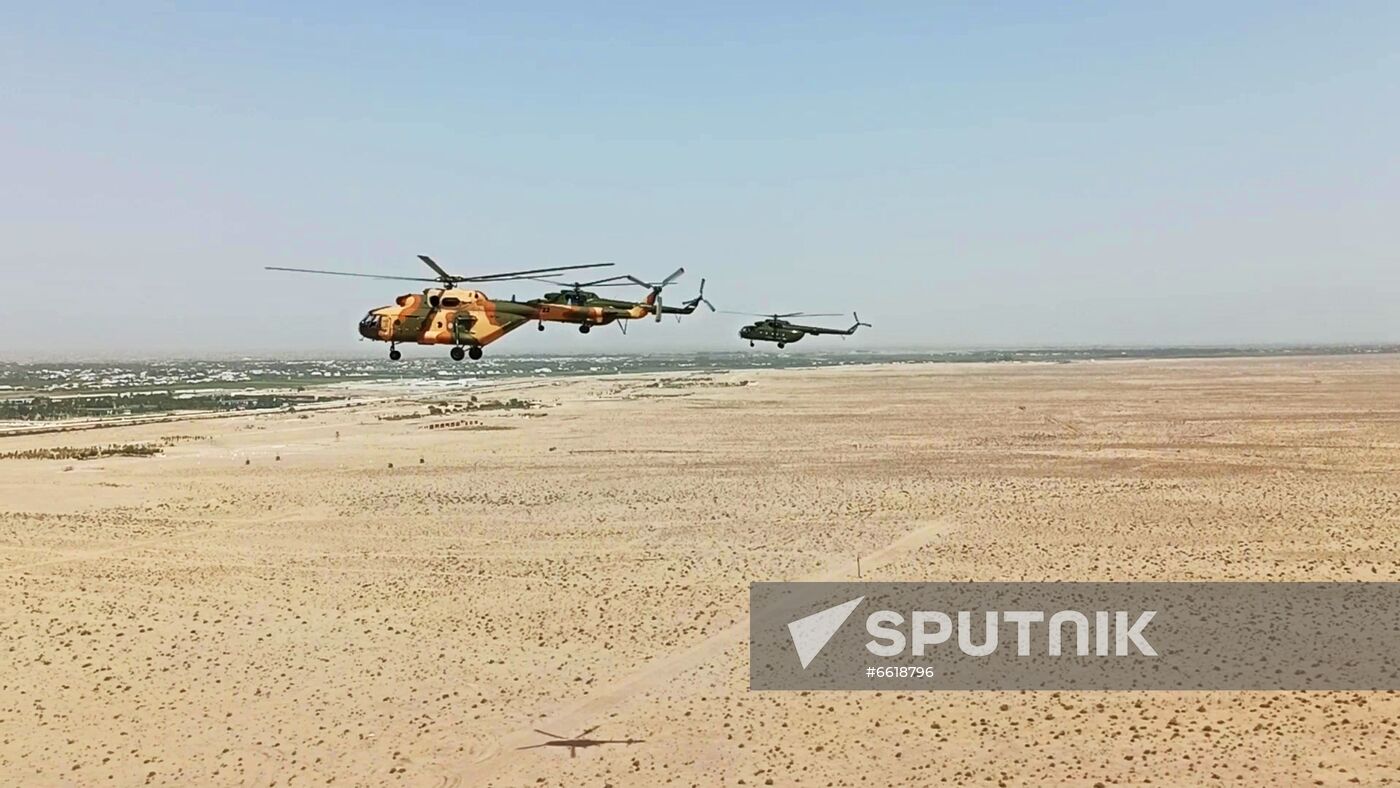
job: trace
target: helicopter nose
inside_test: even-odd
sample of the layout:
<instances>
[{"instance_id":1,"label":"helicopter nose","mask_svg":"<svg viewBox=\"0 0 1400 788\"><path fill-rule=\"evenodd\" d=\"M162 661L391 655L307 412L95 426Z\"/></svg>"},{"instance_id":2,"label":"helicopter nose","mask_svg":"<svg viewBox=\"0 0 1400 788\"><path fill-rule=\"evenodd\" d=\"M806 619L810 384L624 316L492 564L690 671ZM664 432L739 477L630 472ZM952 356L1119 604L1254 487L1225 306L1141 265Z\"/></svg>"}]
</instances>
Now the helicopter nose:
<instances>
[{"instance_id":1,"label":"helicopter nose","mask_svg":"<svg viewBox=\"0 0 1400 788\"><path fill-rule=\"evenodd\" d=\"M370 339L378 339L379 317L371 313L365 316L359 323L359 332L362 337Z\"/></svg>"}]
</instances>

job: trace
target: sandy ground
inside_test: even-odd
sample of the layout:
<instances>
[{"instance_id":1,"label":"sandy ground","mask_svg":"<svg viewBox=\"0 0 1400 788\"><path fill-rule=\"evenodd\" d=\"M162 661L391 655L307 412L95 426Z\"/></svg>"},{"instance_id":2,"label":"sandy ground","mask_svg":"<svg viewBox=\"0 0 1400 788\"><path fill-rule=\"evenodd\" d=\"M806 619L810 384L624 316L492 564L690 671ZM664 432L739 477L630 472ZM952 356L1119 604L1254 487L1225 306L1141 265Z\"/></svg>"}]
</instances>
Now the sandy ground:
<instances>
[{"instance_id":1,"label":"sandy ground","mask_svg":"<svg viewBox=\"0 0 1400 788\"><path fill-rule=\"evenodd\" d=\"M797 785L1380 784L1400 780L1400 697L1393 693L749 693L747 689L747 583L763 579L852 579L860 555L866 579L904 580L1400 580L1400 357L1081 363L1066 365L921 365L730 373L682 383L671 376L542 382L511 391L546 408L383 421L425 409L413 398L304 417L283 414L0 439L0 451L188 436L159 457L81 461L0 460L0 779L7 784ZM516 749L599 726L592 736L646 741L580 750ZM468 417L495 429L427 429Z\"/></svg>"}]
</instances>

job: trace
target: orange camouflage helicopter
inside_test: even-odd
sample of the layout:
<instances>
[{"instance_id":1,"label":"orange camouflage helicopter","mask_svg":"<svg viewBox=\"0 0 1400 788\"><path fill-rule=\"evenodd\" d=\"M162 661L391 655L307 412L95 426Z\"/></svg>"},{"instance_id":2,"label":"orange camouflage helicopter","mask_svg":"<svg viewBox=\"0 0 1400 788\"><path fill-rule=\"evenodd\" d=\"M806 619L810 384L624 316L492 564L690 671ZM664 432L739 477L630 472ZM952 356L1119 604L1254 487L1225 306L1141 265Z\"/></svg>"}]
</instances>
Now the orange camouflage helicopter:
<instances>
[{"instance_id":1,"label":"orange camouflage helicopter","mask_svg":"<svg viewBox=\"0 0 1400 788\"><path fill-rule=\"evenodd\" d=\"M659 283L648 283L631 276L621 275L583 283L571 283L571 289L524 301L492 299L480 290L458 288L459 283L490 283L523 280L554 282L540 277L565 271L611 267L611 262L523 270L473 276L451 275L427 255L417 256L435 273L435 277L412 277L268 266L267 270L435 283L440 286L398 296L394 304L370 310L359 323L359 333L365 338L390 343L389 359L401 359L398 343L449 344L453 360L482 358L483 348L524 324L535 321L541 331L546 321L578 324L580 333L589 333L592 326L653 316L659 321L663 314L690 315L701 302L714 311L714 307L703 297L703 280L700 295L680 307L663 307L660 298L663 288L685 272L681 268ZM636 285L650 287L650 292L642 302L602 299L582 287Z\"/></svg>"}]
</instances>

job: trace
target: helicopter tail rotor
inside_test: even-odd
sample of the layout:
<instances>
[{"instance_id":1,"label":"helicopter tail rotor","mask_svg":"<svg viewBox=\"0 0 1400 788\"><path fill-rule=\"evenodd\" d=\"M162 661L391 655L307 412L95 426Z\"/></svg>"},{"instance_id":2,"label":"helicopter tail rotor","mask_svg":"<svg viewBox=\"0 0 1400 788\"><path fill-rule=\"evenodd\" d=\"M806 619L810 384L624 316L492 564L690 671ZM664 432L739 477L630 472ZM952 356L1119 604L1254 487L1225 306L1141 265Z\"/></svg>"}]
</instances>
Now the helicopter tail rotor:
<instances>
[{"instance_id":1,"label":"helicopter tail rotor","mask_svg":"<svg viewBox=\"0 0 1400 788\"><path fill-rule=\"evenodd\" d=\"M661 295L664 288L679 278L686 272L682 266L659 282L647 282L634 276L626 276L628 280L637 285L650 288L651 292L646 301L652 308L656 321L660 322L662 318L662 302Z\"/></svg>"},{"instance_id":2,"label":"helicopter tail rotor","mask_svg":"<svg viewBox=\"0 0 1400 788\"><path fill-rule=\"evenodd\" d=\"M692 307L703 303L712 313L717 311L712 303L704 297L705 284L706 280L702 278L696 298L687 303Z\"/></svg>"},{"instance_id":3,"label":"helicopter tail rotor","mask_svg":"<svg viewBox=\"0 0 1400 788\"><path fill-rule=\"evenodd\" d=\"M675 312L678 323L682 316L692 314L702 302L711 312L717 311L715 307L704 295L706 280L702 278L700 284L697 296L682 303L684 308Z\"/></svg>"}]
</instances>

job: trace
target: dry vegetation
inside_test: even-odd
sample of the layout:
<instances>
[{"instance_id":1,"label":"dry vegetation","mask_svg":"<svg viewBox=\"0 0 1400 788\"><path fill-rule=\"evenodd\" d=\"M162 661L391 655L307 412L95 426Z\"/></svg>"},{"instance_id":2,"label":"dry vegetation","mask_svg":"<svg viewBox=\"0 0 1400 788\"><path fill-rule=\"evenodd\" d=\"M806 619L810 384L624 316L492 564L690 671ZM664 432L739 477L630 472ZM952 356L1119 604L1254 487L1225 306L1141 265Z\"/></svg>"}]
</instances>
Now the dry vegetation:
<instances>
[{"instance_id":1,"label":"dry vegetation","mask_svg":"<svg viewBox=\"0 0 1400 788\"><path fill-rule=\"evenodd\" d=\"M528 410L541 407L539 403L514 397L502 400L489 400L481 401L474 395L459 402L441 401L428 405L425 411L417 411L397 412L377 415L376 418L381 421L404 421L451 414L487 411L505 411Z\"/></svg>"},{"instance_id":2,"label":"dry vegetation","mask_svg":"<svg viewBox=\"0 0 1400 788\"><path fill-rule=\"evenodd\" d=\"M160 455L164 449L182 442L208 439L204 436L175 435L163 437L155 441L98 445L81 447L40 447L7 451L0 451L0 460L9 459L65 460L88 460L112 457L147 457Z\"/></svg>"},{"instance_id":3,"label":"dry vegetation","mask_svg":"<svg viewBox=\"0 0 1400 788\"><path fill-rule=\"evenodd\" d=\"M857 555L869 580L1400 580L1400 358L1372 358L873 367L718 375L678 397L642 397L656 379L543 382L521 390L553 405L544 420L473 411L471 420L512 431L439 429L375 419L371 408L223 421L211 439L170 448L160 460L99 459L68 475L48 463L0 463L0 644L0 775L22 784L294 784L703 785L1379 784L1400 779L1400 697L1385 693L757 693L747 692L747 585L751 580L853 578ZM642 744L581 750L515 749L544 740L532 728L572 735L598 724L597 737L646 739ZM156 439L136 427L105 431L100 440L133 443ZM43 450L39 436L0 440L0 451Z\"/></svg>"}]
</instances>

